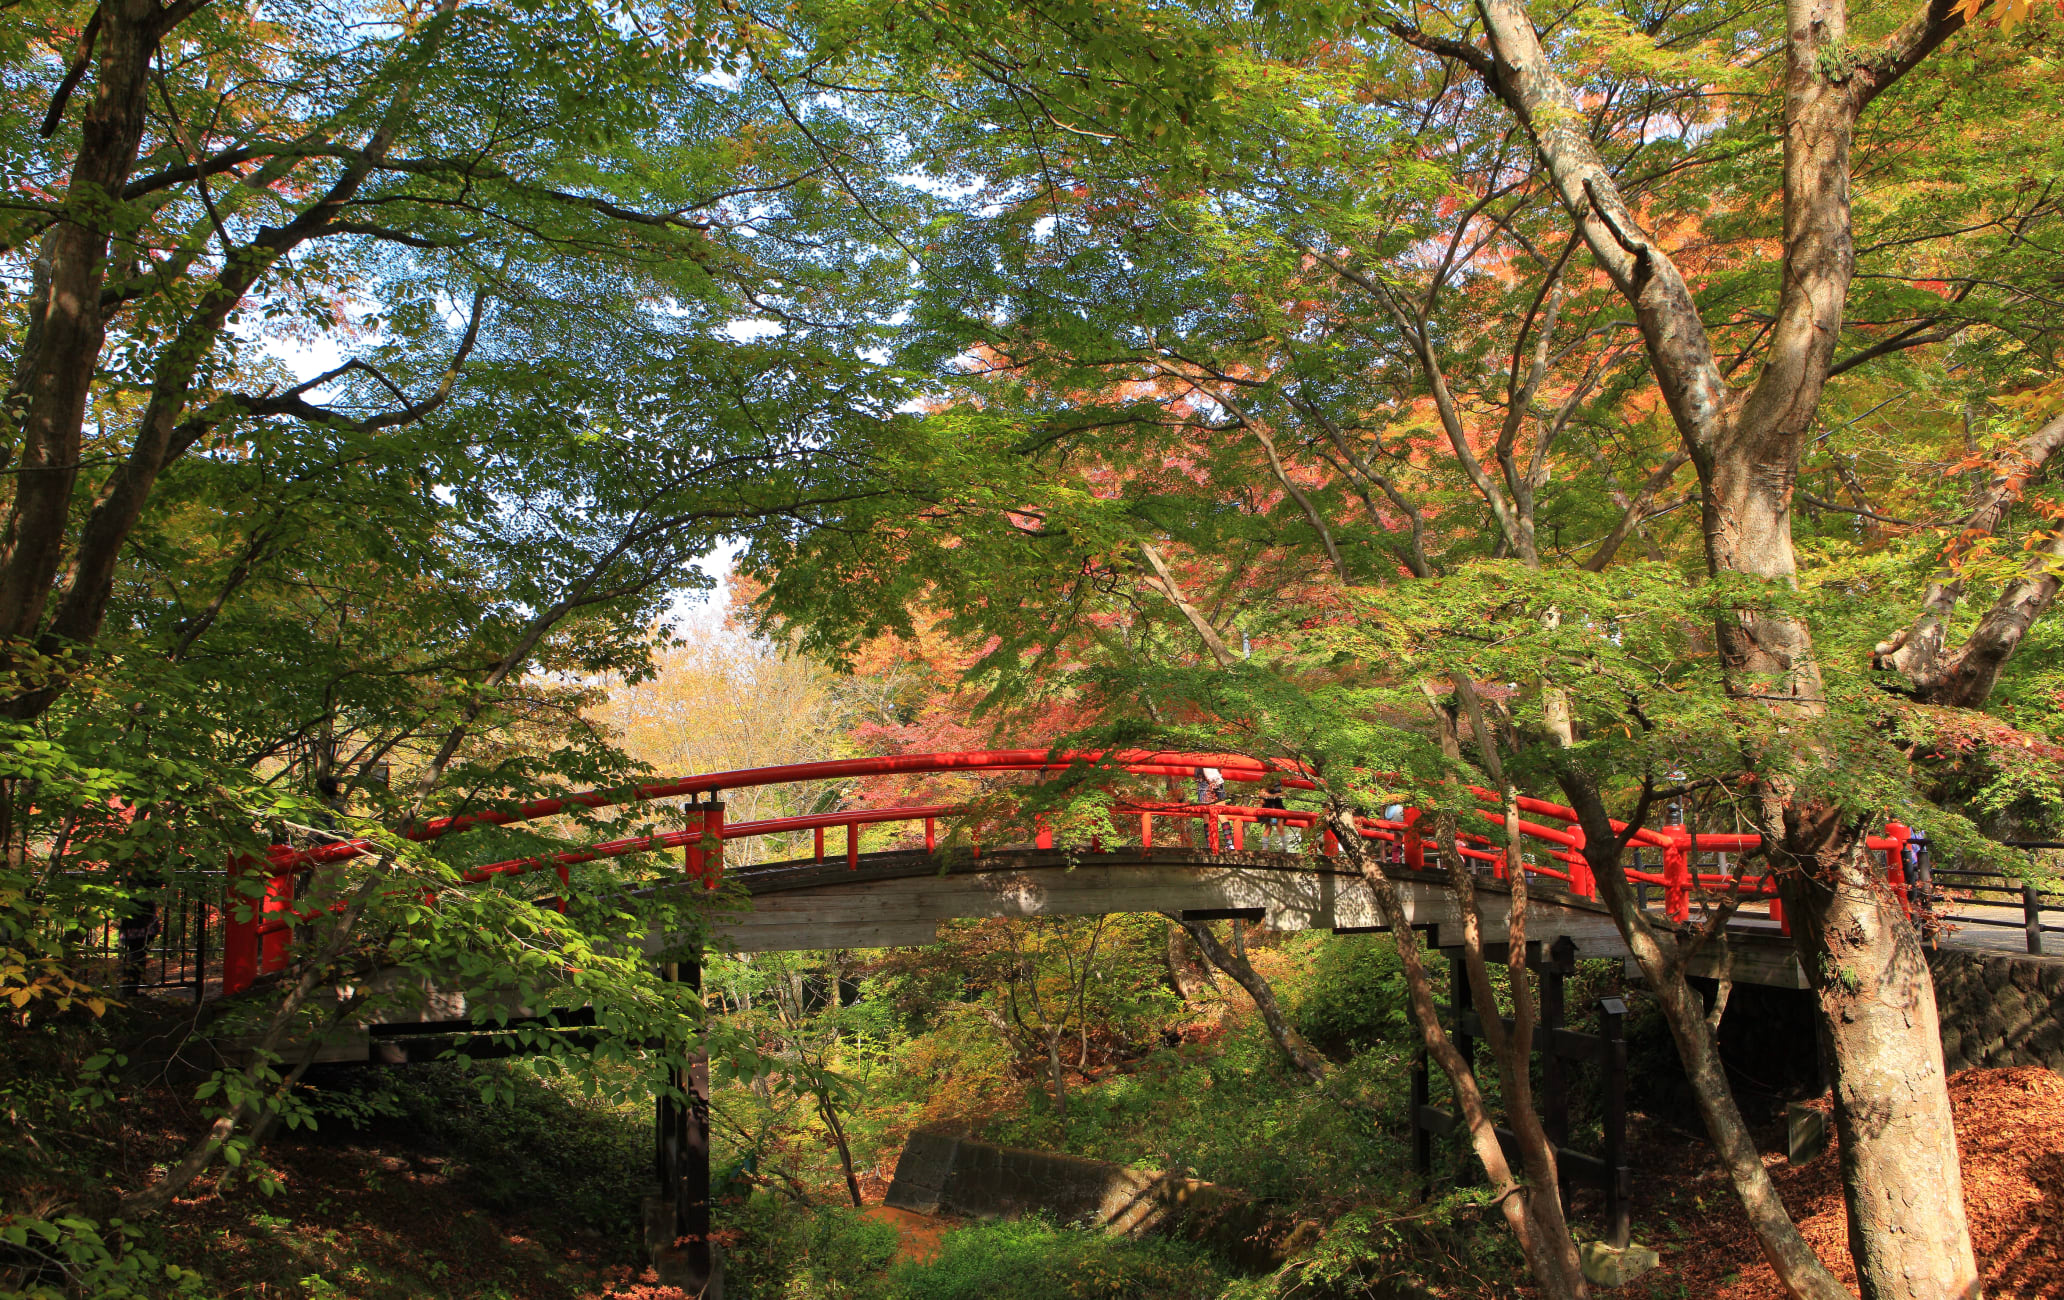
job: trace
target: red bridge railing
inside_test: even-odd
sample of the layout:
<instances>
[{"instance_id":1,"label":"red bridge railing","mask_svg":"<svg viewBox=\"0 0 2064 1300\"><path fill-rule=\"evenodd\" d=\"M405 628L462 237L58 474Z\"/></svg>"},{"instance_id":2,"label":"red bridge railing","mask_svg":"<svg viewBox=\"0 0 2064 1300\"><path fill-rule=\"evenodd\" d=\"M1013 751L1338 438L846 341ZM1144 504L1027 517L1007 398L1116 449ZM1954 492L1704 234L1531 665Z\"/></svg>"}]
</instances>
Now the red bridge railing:
<instances>
[{"instance_id":1,"label":"red bridge railing","mask_svg":"<svg viewBox=\"0 0 2064 1300\"><path fill-rule=\"evenodd\" d=\"M877 757L716 773L608 791L589 792L434 820L407 832L408 839L427 840L481 825L510 825L584 809L690 796L681 829L476 866L459 877L471 883L550 870L566 885L573 865L637 853L682 849L687 876L714 890L721 879L724 842L813 831L814 861L827 861L826 832L843 829L843 854L848 868L857 868L863 827L922 823L924 849L936 852L939 822L971 815L967 806L935 804L852 810L727 824L718 796L723 790L865 776L1000 772L1054 773L1093 763L1132 776L1189 778L1201 767L1216 767L1230 783L1281 782L1286 788L1314 788L1293 764L1272 765L1244 756L1125 751L1105 753L1018 750ZM295 905L295 879L322 867L377 852L372 840L356 839L310 849L277 846L264 857L233 861L223 949L223 992L234 993L286 965L294 926L315 919ZM1114 798L1107 811L1112 830L1137 823L1139 848L1154 849L1156 821L1175 822L1182 841L1201 822L1201 847L1211 853L1245 853L1248 832L1317 834L1312 847L1322 858L1338 855L1336 834L1311 810ZM1768 902L1770 918L1788 932L1773 877L1694 871L1698 853L1750 852L1761 845L1758 835L1691 833L1681 827L1642 828L1629 837L1630 846L1659 849L1662 870L1628 869L1630 880L1661 887L1664 912L1673 923L1689 920L1694 894L1729 894ZM1487 835L1457 830L1455 849L1466 860L1487 864L1493 878L1504 879L1528 842L1541 847L1540 860L1520 860L1529 875L1558 880L1576 897L1595 899L1599 892L1583 853L1584 833L1572 809L1522 796L1519 846L1509 849ZM1406 870L1424 870L1427 846L1420 809L1408 807L1397 820L1357 816L1358 835L1386 845L1385 860ZM1885 853L1888 881L1910 911L1902 863L1909 828L1893 821L1884 836L1868 837L1868 850ZM1037 848L1054 847L1052 831L1040 820L1033 831ZM1505 815L1494 806L1478 809L1479 815L1502 829ZM1109 847L1095 835L1086 851L1103 853L1124 840L1114 833ZM1497 806L1496 792L1471 786L1478 800Z\"/></svg>"}]
</instances>

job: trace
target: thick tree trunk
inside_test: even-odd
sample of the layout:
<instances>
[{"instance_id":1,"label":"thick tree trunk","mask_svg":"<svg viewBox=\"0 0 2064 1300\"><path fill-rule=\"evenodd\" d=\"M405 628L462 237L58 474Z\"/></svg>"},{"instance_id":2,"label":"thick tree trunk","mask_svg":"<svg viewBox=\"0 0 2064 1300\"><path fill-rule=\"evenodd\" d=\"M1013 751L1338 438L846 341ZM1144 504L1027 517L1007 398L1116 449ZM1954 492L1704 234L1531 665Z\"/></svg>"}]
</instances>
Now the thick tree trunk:
<instances>
[{"instance_id":1,"label":"thick tree trunk","mask_svg":"<svg viewBox=\"0 0 2064 1300\"><path fill-rule=\"evenodd\" d=\"M22 642L34 637L60 565L80 461L83 418L105 333L102 303L110 232L121 221L114 207L135 163L144 130L150 66L163 30L180 17L149 0L106 0L99 8L93 97L82 118L79 150L66 187L66 215L42 239L36 258L36 288L7 403L15 427L8 431L19 452L0 561L0 640Z\"/></svg>"},{"instance_id":2,"label":"thick tree trunk","mask_svg":"<svg viewBox=\"0 0 2064 1300\"><path fill-rule=\"evenodd\" d=\"M1833 1052L1835 1114L1840 1141L1850 1241L1864 1300L1972 1300L1980 1295L1980 1279L1968 1230L1932 980L1918 936L1882 878L1868 866L1861 826L1846 826L1827 814L1794 824L1792 839L1817 841L1824 870L1795 877L1786 897L1788 914Z\"/></svg>"}]
</instances>

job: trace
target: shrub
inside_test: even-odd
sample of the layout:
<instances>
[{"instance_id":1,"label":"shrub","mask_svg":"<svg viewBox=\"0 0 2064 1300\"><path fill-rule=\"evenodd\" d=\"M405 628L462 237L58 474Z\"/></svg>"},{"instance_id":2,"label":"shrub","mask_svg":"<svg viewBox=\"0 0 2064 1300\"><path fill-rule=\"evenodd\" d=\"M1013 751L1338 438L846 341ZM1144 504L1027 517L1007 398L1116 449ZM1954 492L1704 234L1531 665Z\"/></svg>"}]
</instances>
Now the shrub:
<instances>
[{"instance_id":1,"label":"shrub","mask_svg":"<svg viewBox=\"0 0 2064 1300\"><path fill-rule=\"evenodd\" d=\"M742 1300L887 1300L880 1275L895 1259L899 1236L893 1225L869 1220L848 1207L806 1208L762 1192L737 1207L727 1207L722 1224L725 1231L724 1259L727 1294Z\"/></svg>"},{"instance_id":2,"label":"shrub","mask_svg":"<svg viewBox=\"0 0 2064 1300\"><path fill-rule=\"evenodd\" d=\"M888 1277L888 1294L899 1300L1202 1300L1219 1295L1225 1280L1199 1247L1171 1241L1134 1241L1090 1231L1063 1228L1042 1217L979 1223L950 1232L943 1238L940 1257L927 1264L905 1263Z\"/></svg>"},{"instance_id":3,"label":"shrub","mask_svg":"<svg viewBox=\"0 0 2064 1300\"><path fill-rule=\"evenodd\" d=\"M1402 1039L1409 1034L1406 996L1397 954L1388 936L1333 938L1314 946L1307 972L1298 980L1290 1016L1299 1032L1318 1049L1342 1058L1363 1052L1383 1042Z\"/></svg>"}]
</instances>

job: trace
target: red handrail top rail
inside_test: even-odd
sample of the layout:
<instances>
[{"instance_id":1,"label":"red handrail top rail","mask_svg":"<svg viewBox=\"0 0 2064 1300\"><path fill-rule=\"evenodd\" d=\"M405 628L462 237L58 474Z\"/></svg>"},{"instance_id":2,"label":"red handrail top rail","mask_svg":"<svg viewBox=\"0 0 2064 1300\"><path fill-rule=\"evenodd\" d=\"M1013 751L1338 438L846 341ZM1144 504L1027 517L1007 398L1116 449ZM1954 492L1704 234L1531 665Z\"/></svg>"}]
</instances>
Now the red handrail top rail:
<instances>
[{"instance_id":1,"label":"red handrail top rail","mask_svg":"<svg viewBox=\"0 0 2064 1300\"><path fill-rule=\"evenodd\" d=\"M1273 777L1297 788L1313 788L1314 782L1298 774L1302 765L1290 760L1259 760L1247 755L1188 753L1178 751L1021 749L878 756L783 765L697 775L653 783L585 791L565 796L530 801L509 810L489 810L433 819L403 833L411 840L428 840L479 825L506 825L548 817L581 808L597 808L739 788L851 777L985 771L1059 771L1106 762L1136 776L1189 776L1199 767L1217 768L1229 781L1254 782ZM311 849L271 854L273 866L285 868L344 860L371 852L372 840L359 838Z\"/></svg>"},{"instance_id":2,"label":"red handrail top rail","mask_svg":"<svg viewBox=\"0 0 2064 1300\"><path fill-rule=\"evenodd\" d=\"M967 810L961 805L915 805L876 809L854 810L739 823L726 823L722 838L727 841L765 835L850 825L869 825L959 815Z\"/></svg>"}]
</instances>

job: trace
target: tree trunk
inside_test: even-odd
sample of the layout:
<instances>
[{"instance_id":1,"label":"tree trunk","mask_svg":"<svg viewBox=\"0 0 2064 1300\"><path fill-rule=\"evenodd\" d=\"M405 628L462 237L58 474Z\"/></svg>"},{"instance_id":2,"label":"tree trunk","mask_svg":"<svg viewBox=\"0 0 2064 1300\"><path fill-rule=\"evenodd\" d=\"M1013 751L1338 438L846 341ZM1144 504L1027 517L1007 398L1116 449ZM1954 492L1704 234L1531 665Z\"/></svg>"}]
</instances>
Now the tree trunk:
<instances>
[{"instance_id":1,"label":"tree trunk","mask_svg":"<svg viewBox=\"0 0 2064 1300\"><path fill-rule=\"evenodd\" d=\"M1208 991L1217 992L1217 985L1209 961L1200 961L1193 954L1193 943L1185 925L1171 916L1167 929L1165 951L1171 985L1187 1008L1201 1000Z\"/></svg>"},{"instance_id":2,"label":"tree trunk","mask_svg":"<svg viewBox=\"0 0 2064 1300\"><path fill-rule=\"evenodd\" d=\"M1559 779L1586 836L1583 852L1616 923L1656 997L1675 1044L1710 1139L1767 1260L1789 1294L1802 1300L1851 1300L1850 1293L1805 1242L1777 1193L1754 1137L1739 1110L1721 1060L1713 1023L1687 978L1678 936L1659 933L1643 912L1625 872L1621 845L1596 788L1586 776L1566 768Z\"/></svg>"},{"instance_id":3,"label":"tree trunk","mask_svg":"<svg viewBox=\"0 0 2064 1300\"><path fill-rule=\"evenodd\" d=\"M2008 582L1956 652L1932 672L1916 680L1916 697L1931 703L1969 708L1983 707L2006 664L2034 624L2054 602L2061 586L2057 568L2064 560L2064 532L2058 532L2036 547L2021 574Z\"/></svg>"},{"instance_id":4,"label":"tree trunk","mask_svg":"<svg viewBox=\"0 0 2064 1300\"><path fill-rule=\"evenodd\" d=\"M819 1112L834 1140L852 1204L857 1208L864 1204L848 1139L828 1094L820 1089L815 1098Z\"/></svg>"},{"instance_id":5,"label":"tree trunk","mask_svg":"<svg viewBox=\"0 0 2064 1300\"><path fill-rule=\"evenodd\" d=\"M1537 1201L1559 1198L1555 1182L1521 1181L1506 1158L1487 1105L1472 1070L1441 1023L1416 932L1412 930L1398 891L1359 835L1351 811L1335 804L1327 811L1343 852L1369 885L1375 904L1399 952L1412 1018L1429 1057L1448 1079L1470 1143L1489 1180L1494 1201L1524 1254L1534 1280L1547 1300L1577 1300L1590 1294L1566 1227L1556 1241ZM1473 952L1472 984L1483 982L1483 958L1475 924L1467 924L1466 952ZM1453 833L1436 833L1445 858L1453 858ZM1483 1000L1488 1029L1495 1027L1495 1002ZM1561 1223L1558 1200L1552 1223ZM1464 907L1465 918L1474 918L1473 908Z\"/></svg>"},{"instance_id":6,"label":"tree trunk","mask_svg":"<svg viewBox=\"0 0 2064 1300\"><path fill-rule=\"evenodd\" d=\"M1763 368L1746 397L1731 394L1688 286L1668 253L1645 231L1586 132L1579 102L1548 61L1530 16L1516 0L1479 0L1491 54L1395 25L1405 39L1465 62L1509 105L1531 136L1567 209L1600 265L1633 308L1661 391L1700 475L1708 566L1715 575L1743 573L1781 590L1797 584L1789 517L1793 485L1839 337L1854 258L1849 191L1850 144L1857 117L1869 100L1935 48L1964 21L1945 0L1934 0L1880 48L1859 56L1849 45L1845 0L1787 0L1784 96L1784 279ZM1955 1151L1926 970L1899 960L1898 926L1867 921L1863 905L1830 903L1840 926L1794 927L1808 971L1849 970L1864 990L1821 999L1835 1053L1860 1053L1846 1073L1863 1128L1902 1138L1844 1145L1844 1171L1851 1202L1925 1207L1941 1202L1943 1177L1955 1178ZM1716 633L1731 693L1749 710L1766 709L1785 730L1809 732L1826 707L1810 631L1795 615L1753 606L1720 616ZM1867 1299L1979 1294L1960 1206L1852 1250ZM1788 780L1776 778L1755 789L1758 819L1775 866L1803 874L1800 889L1839 900L1871 883L1858 854L1834 850L1812 826L1840 818L1809 803ZM1748 726L1742 735L1749 769L1766 767L1761 727ZM1884 1215L1852 1215L1853 1231L1866 1235L1890 1230ZM1933 1063L1916 1074L1893 1077L1882 1069L1892 1060Z\"/></svg>"},{"instance_id":7,"label":"tree trunk","mask_svg":"<svg viewBox=\"0 0 2064 1300\"><path fill-rule=\"evenodd\" d=\"M1269 984L1253 967L1244 954L1232 952L1219 942L1206 922L1178 921L1179 925L1193 938L1210 962L1231 975L1250 995L1270 1035L1292 1065L1316 1082L1323 1082L1329 1073L1325 1061L1309 1047L1284 1016Z\"/></svg>"},{"instance_id":8,"label":"tree trunk","mask_svg":"<svg viewBox=\"0 0 2064 1300\"><path fill-rule=\"evenodd\" d=\"M1067 1102L1063 1063L1060 1051L1060 1032L1050 1028L1045 1035L1050 1071L1050 1080L1057 1118L1065 1124L1067 1117Z\"/></svg>"},{"instance_id":9,"label":"tree trunk","mask_svg":"<svg viewBox=\"0 0 2064 1300\"><path fill-rule=\"evenodd\" d=\"M2064 414L2052 419L2000 457L1944 554L1944 565L1930 580L1914 623L1875 648L1874 659L1878 667L1901 673L1911 681L1918 699L1977 708L1983 704L1999 671L2029 626L2055 596L2054 582L2039 604L2031 604L2013 587L2041 579L2053 556L2045 555L2004 591L1986 622L2008 615L2007 621L1974 634L1949 668L1948 623L1964 593L1965 582L1958 563L1973 541L1994 535L2031 480L2064 445ZM1992 670L1979 680L1950 684L1944 680L1981 643L1990 647L1980 653ZM2013 618L2008 612L2025 613L2025 618Z\"/></svg>"},{"instance_id":10,"label":"tree trunk","mask_svg":"<svg viewBox=\"0 0 2064 1300\"><path fill-rule=\"evenodd\" d=\"M13 440L20 448L0 559L0 640L21 643L34 637L61 562L79 464L84 413L105 336L102 302L110 230L120 218L112 209L134 166L145 125L150 66L163 32L186 12L162 9L152 0L105 0L96 12L98 58L92 99L81 120L80 146L66 188L66 215L41 240L24 343L10 387L8 412L16 421Z\"/></svg>"},{"instance_id":11,"label":"tree trunk","mask_svg":"<svg viewBox=\"0 0 2064 1300\"><path fill-rule=\"evenodd\" d=\"M1981 1281L1970 1241L1932 980L1918 936L1891 891L1868 864L1860 825L1844 826L1833 813L1826 814L1796 826L1795 838L1816 838L1829 870L1795 878L1786 892L1787 915L1833 1051L1835 1117L1839 1136L1851 1251L1857 1265L1863 1300L1976 1300Z\"/></svg>"}]
</instances>

